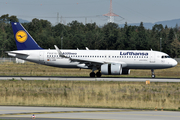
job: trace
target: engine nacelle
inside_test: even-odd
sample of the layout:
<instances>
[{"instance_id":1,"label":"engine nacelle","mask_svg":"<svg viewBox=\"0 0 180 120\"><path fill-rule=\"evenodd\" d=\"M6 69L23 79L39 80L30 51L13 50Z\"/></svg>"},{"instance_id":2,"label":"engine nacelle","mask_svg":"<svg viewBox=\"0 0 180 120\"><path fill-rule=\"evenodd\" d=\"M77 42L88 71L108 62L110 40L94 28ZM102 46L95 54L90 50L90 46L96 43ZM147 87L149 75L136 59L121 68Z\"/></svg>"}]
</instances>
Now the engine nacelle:
<instances>
[{"instance_id":1,"label":"engine nacelle","mask_svg":"<svg viewBox=\"0 0 180 120\"><path fill-rule=\"evenodd\" d=\"M122 73L122 65L120 64L103 64L105 65L101 65L101 73L105 75L121 75Z\"/></svg>"},{"instance_id":2,"label":"engine nacelle","mask_svg":"<svg viewBox=\"0 0 180 120\"><path fill-rule=\"evenodd\" d=\"M122 75L129 75L130 73L130 69L122 69Z\"/></svg>"}]
</instances>

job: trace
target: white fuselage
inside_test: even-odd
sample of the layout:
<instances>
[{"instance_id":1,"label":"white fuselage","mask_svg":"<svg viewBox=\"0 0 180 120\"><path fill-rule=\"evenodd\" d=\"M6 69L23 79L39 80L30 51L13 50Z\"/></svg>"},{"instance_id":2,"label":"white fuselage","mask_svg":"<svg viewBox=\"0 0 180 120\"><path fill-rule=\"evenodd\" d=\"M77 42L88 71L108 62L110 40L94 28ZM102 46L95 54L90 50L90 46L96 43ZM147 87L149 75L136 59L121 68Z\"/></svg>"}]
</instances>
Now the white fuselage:
<instances>
[{"instance_id":1,"label":"white fuselage","mask_svg":"<svg viewBox=\"0 0 180 120\"><path fill-rule=\"evenodd\" d=\"M108 64L111 63L118 63L122 64L122 68L133 69L160 69L173 67L178 64L177 63L174 59L170 58L166 53L155 51L135 50L61 50L62 53L69 58L60 57L57 51L55 50L19 50L15 51L10 51L15 53L7 53L11 56L19 58L25 60L50 66L52 66L64 68L86 68L84 63L82 64L78 61L79 62L73 61L71 61L70 58L86 60L95 61L100 61ZM91 69L93 68L88 68Z\"/></svg>"}]
</instances>

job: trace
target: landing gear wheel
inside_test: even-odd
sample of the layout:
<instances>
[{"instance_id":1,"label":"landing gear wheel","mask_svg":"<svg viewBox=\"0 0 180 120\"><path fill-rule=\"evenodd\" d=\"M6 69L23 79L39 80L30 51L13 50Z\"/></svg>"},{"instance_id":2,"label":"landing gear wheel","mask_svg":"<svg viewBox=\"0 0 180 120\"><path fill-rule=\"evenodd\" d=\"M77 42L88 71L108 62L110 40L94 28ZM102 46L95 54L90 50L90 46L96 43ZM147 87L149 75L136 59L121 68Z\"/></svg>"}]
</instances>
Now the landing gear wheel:
<instances>
[{"instance_id":1,"label":"landing gear wheel","mask_svg":"<svg viewBox=\"0 0 180 120\"><path fill-rule=\"evenodd\" d=\"M151 69L152 74L151 77L154 78L155 78L154 69Z\"/></svg>"},{"instance_id":2,"label":"landing gear wheel","mask_svg":"<svg viewBox=\"0 0 180 120\"><path fill-rule=\"evenodd\" d=\"M97 77L101 77L101 72L97 72L96 75Z\"/></svg>"},{"instance_id":3,"label":"landing gear wheel","mask_svg":"<svg viewBox=\"0 0 180 120\"><path fill-rule=\"evenodd\" d=\"M152 78L155 78L155 76L156 75L152 74Z\"/></svg>"},{"instance_id":4,"label":"landing gear wheel","mask_svg":"<svg viewBox=\"0 0 180 120\"><path fill-rule=\"evenodd\" d=\"M95 73L93 72L91 72L90 75L90 77L95 77Z\"/></svg>"}]
</instances>

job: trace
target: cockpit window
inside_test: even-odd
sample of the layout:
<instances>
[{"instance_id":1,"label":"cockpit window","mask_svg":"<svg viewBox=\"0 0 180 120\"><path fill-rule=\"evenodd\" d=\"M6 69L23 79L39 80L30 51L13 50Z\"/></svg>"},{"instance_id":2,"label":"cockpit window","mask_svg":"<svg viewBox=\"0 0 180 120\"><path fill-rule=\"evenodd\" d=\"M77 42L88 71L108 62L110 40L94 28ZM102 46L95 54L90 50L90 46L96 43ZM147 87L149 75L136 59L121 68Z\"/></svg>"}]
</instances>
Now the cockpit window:
<instances>
[{"instance_id":1,"label":"cockpit window","mask_svg":"<svg viewBox=\"0 0 180 120\"><path fill-rule=\"evenodd\" d=\"M170 56L163 56L160 58L170 58Z\"/></svg>"}]
</instances>

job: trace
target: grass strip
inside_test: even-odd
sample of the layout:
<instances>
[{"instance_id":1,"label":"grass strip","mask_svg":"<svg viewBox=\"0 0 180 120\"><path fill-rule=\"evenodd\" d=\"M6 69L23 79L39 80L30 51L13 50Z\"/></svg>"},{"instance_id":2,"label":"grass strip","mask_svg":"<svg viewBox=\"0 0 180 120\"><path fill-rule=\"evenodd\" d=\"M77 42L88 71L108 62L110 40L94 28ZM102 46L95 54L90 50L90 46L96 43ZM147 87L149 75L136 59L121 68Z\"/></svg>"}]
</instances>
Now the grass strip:
<instances>
[{"instance_id":1,"label":"grass strip","mask_svg":"<svg viewBox=\"0 0 180 120\"><path fill-rule=\"evenodd\" d=\"M23 64L18 64L11 62L7 62L3 63L0 63L0 75L3 76L80 76L89 77L89 72L90 74L91 70L83 69L69 69L52 67L38 64L29 62L27 62ZM178 66L172 68L166 69L155 70L156 77L161 78L180 78L180 64L176 65ZM134 70L132 69L130 75L102 75L102 77L151 77L151 70Z\"/></svg>"},{"instance_id":2,"label":"grass strip","mask_svg":"<svg viewBox=\"0 0 180 120\"><path fill-rule=\"evenodd\" d=\"M169 83L171 82L163 83L153 82L149 85L146 85L145 82L125 82L103 81L57 81L53 80L49 81L34 80L36 81L12 80L2 80L0 83L0 105L26 106L46 106L69 107L78 107L101 108L118 108L141 109L154 110L155 108L159 109L170 110L175 110L180 111L180 83Z\"/></svg>"}]
</instances>

